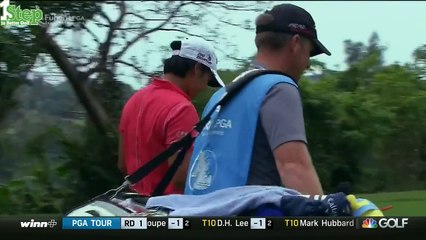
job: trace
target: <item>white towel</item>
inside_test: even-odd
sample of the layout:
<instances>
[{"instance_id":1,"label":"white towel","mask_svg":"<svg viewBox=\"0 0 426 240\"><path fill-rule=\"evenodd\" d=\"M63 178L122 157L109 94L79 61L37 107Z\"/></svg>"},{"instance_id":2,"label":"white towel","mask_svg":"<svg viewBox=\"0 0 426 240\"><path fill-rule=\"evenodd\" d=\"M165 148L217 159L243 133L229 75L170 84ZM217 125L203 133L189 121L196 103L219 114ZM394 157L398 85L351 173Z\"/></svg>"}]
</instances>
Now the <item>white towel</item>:
<instances>
[{"instance_id":1,"label":"white towel","mask_svg":"<svg viewBox=\"0 0 426 240\"><path fill-rule=\"evenodd\" d=\"M301 194L294 190L276 186L260 186L251 185L247 186L244 186L228 188L202 195L187 195L175 194L150 198L145 206L148 208L155 208L159 207L171 210L170 216L234 216L246 211L255 209L260 206L269 203L279 207L283 196L287 196L291 195L296 196L301 196Z\"/></svg>"}]
</instances>

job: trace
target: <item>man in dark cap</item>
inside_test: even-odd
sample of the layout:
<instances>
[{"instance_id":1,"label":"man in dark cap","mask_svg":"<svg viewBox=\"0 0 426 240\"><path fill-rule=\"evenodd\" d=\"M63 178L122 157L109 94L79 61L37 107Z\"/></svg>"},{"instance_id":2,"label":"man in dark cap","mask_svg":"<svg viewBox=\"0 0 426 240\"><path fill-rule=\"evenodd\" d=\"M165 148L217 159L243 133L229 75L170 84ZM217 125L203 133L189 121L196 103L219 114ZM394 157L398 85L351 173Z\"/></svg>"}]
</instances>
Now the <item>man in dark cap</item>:
<instances>
[{"instance_id":1,"label":"man in dark cap","mask_svg":"<svg viewBox=\"0 0 426 240\"><path fill-rule=\"evenodd\" d=\"M318 39L315 23L311 15L304 9L291 4L280 4L262 14L256 19L256 34L255 41L258 51L251 72L255 69L263 69L279 71L284 74L268 74L257 77L250 81L239 94L234 97L229 104L218 110L211 121L196 140L187 178L185 194L203 194L229 187L248 185L270 185L283 186L297 190L304 194L324 194L308 150L301 99L297 84L302 74L309 66L310 57L323 53L332 55ZM205 113L226 93L226 89L221 89L212 96L206 107Z\"/></svg>"}]
</instances>

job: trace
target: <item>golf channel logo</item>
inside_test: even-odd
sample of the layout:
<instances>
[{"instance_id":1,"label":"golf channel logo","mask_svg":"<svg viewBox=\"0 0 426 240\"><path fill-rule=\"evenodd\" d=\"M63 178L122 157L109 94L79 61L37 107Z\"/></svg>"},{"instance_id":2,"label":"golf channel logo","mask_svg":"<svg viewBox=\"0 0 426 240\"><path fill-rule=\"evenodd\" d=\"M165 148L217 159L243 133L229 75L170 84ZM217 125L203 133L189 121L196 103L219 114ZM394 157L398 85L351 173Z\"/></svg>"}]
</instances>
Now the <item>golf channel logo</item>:
<instances>
[{"instance_id":1,"label":"golf channel logo","mask_svg":"<svg viewBox=\"0 0 426 240\"><path fill-rule=\"evenodd\" d=\"M377 222L377 220L370 218L368 218L364 220L362 224L362 228L379 228L383 229L390 228L405 228L405 227L408 223L408 218L380 218Z\"/></svg>"},{"instance_id":2,"label":"golf channel logo","mask_svg":"<svg viewBox=\"0 0 426 240\"><path fill-rule=\"evenodd\" d=\"M16 5L10 4L10 0L3 0L0 4L0 25L2 26L15 25L13 26L22 25L38 25L43 18L43 11L37 7L34 9L21 9L20 5Z\"/></svg>"},{"instance_id":3,"label":"golf channel logo","mask_svg":"<svg viewBox=\"0 0 426 240\"><path fill-rule=\"evenodd\" d=\"M45 221L34 221L34 219L31 219L31 221L22 222L22 221L20 222L21 228L45 228L49 227L52 228L56 226L57 224L56 220L52 219L49 222Z\"/></svg>"},{"instance_id":4,"label":"golf channel logo","mask_svg":"<svg viewBox=\"0 0 426 240\"><path fill-rule=\"evenodd\" d=\"M375 220L371 218L368 218L364 220L362 224L362 228L377 228L377 224L376 220Z\"/></svg>"}]
</instances>

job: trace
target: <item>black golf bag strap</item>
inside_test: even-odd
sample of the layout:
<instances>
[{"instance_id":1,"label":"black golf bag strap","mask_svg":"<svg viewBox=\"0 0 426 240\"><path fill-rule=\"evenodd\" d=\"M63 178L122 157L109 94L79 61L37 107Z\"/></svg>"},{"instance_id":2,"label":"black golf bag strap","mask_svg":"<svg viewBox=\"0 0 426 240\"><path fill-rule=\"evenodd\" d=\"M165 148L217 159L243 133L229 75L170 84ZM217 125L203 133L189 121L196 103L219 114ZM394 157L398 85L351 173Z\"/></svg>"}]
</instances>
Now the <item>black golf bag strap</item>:
<instances>
[{"instance_id":1,"label":"black golf bag strap","mask_svg":"<svg viewBox=\"0 0 426 240\"><path fill-rule=\"evenodd\" d=\"M158 196L163 195L164 192L174 176L178 170L184 159L186 154L192 145L192 142L191 144L185 145L178 154L175 160L166 173L160 182L155 189L152 194L152 196ZM193 140L196 138L192 138Z\"/></svg>"},{"instance_id":2,"label":"black golf bag strap","mask_svg":"<svg viewBox=\"0 0 426 240\"><path fill-rule=\"evenodd\" d=\"M218 106L223 106L230 100L249 82L253 79L261 75L268 74L274 74L285 75L281 72L268 70L251 70L242 75L226 86L226 92L222 98L214 105L202 120L195 125L192 131L187 134L181 139L173 144L163 152L131 174L125 177L126 181L130 184L135 184L146 176L180 150L175 160L159 184L154 191L154 196L162 195L176 173L179 167L182 163L186 153L191 146L197 136L203 129L210 119L211 116Z\"/></svg>"}]
</instances>

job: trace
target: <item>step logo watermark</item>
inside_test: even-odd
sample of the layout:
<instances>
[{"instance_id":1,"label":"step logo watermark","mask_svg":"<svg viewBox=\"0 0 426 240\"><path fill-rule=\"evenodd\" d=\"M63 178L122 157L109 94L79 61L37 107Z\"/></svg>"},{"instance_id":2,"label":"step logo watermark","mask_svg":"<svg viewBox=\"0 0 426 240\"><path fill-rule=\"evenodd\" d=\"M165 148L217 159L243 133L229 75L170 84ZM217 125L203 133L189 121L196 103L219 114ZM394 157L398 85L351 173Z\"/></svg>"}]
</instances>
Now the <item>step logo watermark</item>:
<instances>
[{"instance_id":1,"label":"step logo watermark","mask_svg":"<svg viewBox=\"0 0 426 240\"><path fill-rule=\"evenodd\" d=\"M20 222L21 228L48 228L48 227L52 228L56 226L57 225L57 221L53 219L52 219L49 221L34 221L34 219L30 219L32 220L30 221L23 222L23 221Z\"/></svg>"},{"instance_id":2,"label":"step logo watermark","mask_svg":"<svg viewBox=\"0 0 426 240\"><path fill-rule=\"evenodd\" d=\"M0 18L0 25L4 26L17 25L38 25L43 20L44 16L43 11L37 7L33 9L21 9L20 5L16 5L10 4L10 0L3 0L0 4L1 13Z\"/></svg>"},{"instance_id":3,"label":"step logo watermark","mask_svg":"<svg viewBox=\"0 0 426 240\"><path fill-rule=\"evenodd\" d=\"M41 10L37 5L32 9L22 9L20 5L11 4L10 0L0 0L0 26L23 26L56 23L62 24L67 23L84 22L85 20L83 16L72 16L69 14L63 14L53 13L47 14Z\"/></svg>"}]
</instances>

